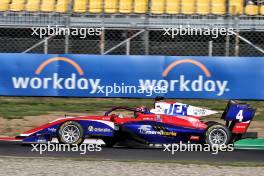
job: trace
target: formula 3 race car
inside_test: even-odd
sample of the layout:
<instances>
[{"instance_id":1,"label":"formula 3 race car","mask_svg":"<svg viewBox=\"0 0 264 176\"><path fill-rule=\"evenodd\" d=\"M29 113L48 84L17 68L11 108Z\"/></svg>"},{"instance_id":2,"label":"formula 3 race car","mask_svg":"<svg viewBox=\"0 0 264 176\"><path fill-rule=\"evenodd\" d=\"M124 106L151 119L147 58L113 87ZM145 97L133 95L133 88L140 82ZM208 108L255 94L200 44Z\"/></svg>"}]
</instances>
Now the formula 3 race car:
<instances>
[{"instance_id":1,"label":"formula 3 race car","mask_svg":"<svg viewBox=\"0 0 264 176\"><path fill-rule=\"evenodd\" d=\"M211 146L216 145L228 144L240 139L245 135L250 124L254 116L256 110L252 108L247 104L234 101L229 101L226 108L221 117L225 121L225 125L212 121L206 121L206 117L218 112L185 104L176 102L165 101L158 98L155 102L154 108L150 110L143 106L138 108L120 107L114 107L109 110L102 116L89 116L69 117L61 118L38 127L23 133L16 137L24 143L45 143L55 138L61 143L68 144L79 144L83 143L84 139L102 139L107 146L113 146L115 143L129 139L145 145L177 143L182 142L191 142L207 144Z\"/></svg>"}]
</instances>

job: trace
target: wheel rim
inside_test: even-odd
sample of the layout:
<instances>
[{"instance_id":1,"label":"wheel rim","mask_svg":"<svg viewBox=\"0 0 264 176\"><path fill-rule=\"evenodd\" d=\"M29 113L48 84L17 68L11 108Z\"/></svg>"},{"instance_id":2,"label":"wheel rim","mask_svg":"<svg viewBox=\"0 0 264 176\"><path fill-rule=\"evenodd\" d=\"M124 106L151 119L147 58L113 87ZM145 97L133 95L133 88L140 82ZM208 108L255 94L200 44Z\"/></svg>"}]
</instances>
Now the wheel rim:
<instances>
[{"instance_id":1,"label":"wheel rim","mask_svg":"<svg viewBox=\"0 0 264 176\"><path fill-rule=\"evenodd\" d=\"M210 132L209 136L209 140L211 144L218 144L216 145L226 144L227 139L227 135L225 131L222 129L214 129Z\"/></svg>"},{"instance_id":2,"label":"wheel rim","mask_svg":"<svg viewBox=\"0 0 264 176\"><path fill-rule=\"evenodd\" d=\"M80 131L78 127L74 125L69 125L65 126L62 130L62 136L63 140L67 143L74 143L79 140L80 136Z\"/></svg>"}]
</instances>

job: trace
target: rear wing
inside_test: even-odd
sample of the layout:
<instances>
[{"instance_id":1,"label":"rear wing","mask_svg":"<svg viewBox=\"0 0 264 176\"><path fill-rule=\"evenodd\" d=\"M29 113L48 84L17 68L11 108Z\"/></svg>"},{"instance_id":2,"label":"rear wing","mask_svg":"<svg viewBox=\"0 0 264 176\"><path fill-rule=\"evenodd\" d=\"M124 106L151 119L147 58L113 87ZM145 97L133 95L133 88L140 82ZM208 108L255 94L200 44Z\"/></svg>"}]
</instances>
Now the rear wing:
<instances>
[{"instance_id":1,"label":"rear wing","mask_svg":"<svg viewBox=\"0 0 264 176\"><path fill-rule=\"evenodd\" d=\"M230 100L227 105L225 110L222 115L222 119L229 121L244 122L251 121L255 115L256 109L254 109L248 104L244 103L240 103L236 101Z\"/></svg>"},{"instance_id":2,"label":"rear wing","mask_svg":"<svg viewBox=\"0 0 264 176\"><path fill-rule=\"evenodd\" d=\"M257 110L253 108L248 104L244 103L240 103L236 101L230 100L227 105L225 110L223 113L221 118L227 121L227 125L232 132L233 133L235 133L242 134L246 132L248 127L250 123L253 119L256 111ZM231 124L229 123L230 121L231 123Z\"/></svg>"}]
</instances>

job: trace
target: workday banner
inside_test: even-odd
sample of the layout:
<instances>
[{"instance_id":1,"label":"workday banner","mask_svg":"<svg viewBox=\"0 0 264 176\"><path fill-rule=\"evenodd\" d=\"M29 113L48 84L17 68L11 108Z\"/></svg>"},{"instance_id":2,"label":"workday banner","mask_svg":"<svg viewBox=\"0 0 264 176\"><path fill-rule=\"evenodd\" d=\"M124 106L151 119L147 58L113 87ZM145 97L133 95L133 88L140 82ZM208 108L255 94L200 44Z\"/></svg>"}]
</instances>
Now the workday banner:
<instances>
[{"instance_id":1,"label":"workday banner","mask_svg":"<svg viewBox=\"0 0 264 176\"><path fill-rule=\"evenodd\" d=\"M87 55L53 55L31 54L0 54L0 95L7 96L59 96L82 97L119 97L152 98L158 96L164 96L168 98L195 98L218 99L264 99L264 58L249 58L203 57L176 57L154 56L109 56Z\"/></svg>"}]
</instances>

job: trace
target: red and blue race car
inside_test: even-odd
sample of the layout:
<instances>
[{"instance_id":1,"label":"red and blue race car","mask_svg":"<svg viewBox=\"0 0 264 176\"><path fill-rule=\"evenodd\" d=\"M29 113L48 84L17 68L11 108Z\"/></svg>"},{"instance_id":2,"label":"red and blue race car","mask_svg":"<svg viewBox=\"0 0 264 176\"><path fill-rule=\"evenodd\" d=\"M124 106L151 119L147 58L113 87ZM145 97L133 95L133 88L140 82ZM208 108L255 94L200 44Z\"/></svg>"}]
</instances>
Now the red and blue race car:
<instances>
[{"instance_id":1,"label":"red and blue race car","mask_svg":"<svg viewBox=\"0 0 264 176\"><path fill-rule=\"evenodd\" d=\"M227 106L221 117L225 121L224 125L214 121L206 121L206 117L218 113L218 112L185 104L176 102L165 101L162 99L157 99L153 109L149 109L143 106L138 108L120 107L114 107L109 110L102 116L89 116L69 117L61 118L20 134L17 138L22 139L22 143L44 143L50 141L56 137L60 143L69 144L81 144L86 139L102 139L107 146L112 146L117 142L129 139L144 144L163 144L183 142L195 142L209 144L210 146L215 145L229 144L239 139L246 134L248 128L254 116L256 110L252 108L247 104L230 101Z\"/></svg>"}]
</instances>

